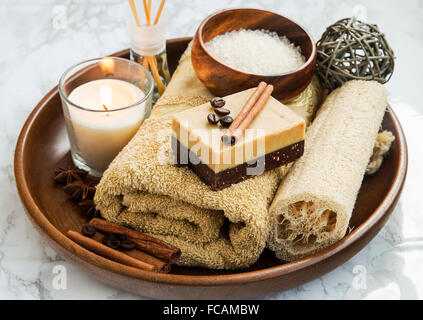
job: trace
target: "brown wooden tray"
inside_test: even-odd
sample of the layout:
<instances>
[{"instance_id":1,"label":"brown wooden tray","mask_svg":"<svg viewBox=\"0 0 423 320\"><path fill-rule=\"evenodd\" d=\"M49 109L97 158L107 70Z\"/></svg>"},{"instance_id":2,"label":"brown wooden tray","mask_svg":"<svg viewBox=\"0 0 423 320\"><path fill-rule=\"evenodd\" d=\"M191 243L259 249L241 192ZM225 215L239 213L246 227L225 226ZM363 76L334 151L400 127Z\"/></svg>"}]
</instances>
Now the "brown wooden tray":
<instances>
[{"instance_id":1,"label":"brown wooden tray","mask_svg":"<svg viewBox=\"0 0 423 320\"><path fill-rule=\"evenodd\" d=\"M69 262L90 274L95 278L111 285L146 297L161 298L189 298L200 299L249 298L267 295L294 287L323 275L349 259L364 247L378 232L387 221L399 198L407 172L407 147L403 132L396 116L389 107L384 119L383 127L392 131L396 137L394 144L380 171L376 175L365 177L350 223L353 231L336 244L309 257L293 262L284 264L275 258L272 252L266 250L257 262L249 268L235 271L220 271L197 268L174 267L171 274L160 274L143 271L111 261L86 250L67 238L65 234L68 229L78 230L87 220L67 197L63 191L53 183L52 177L54 169L71 165L68 142L58 90L56 86L42 99L29 116L20 134L15 151L15 176L19 194L29 218L48 244ZM179 58L191 38L181 38L167 41L168 58L171 71L175 69ZM128 49L114 55L129 58Z\"/></svg>"}]
</instances>

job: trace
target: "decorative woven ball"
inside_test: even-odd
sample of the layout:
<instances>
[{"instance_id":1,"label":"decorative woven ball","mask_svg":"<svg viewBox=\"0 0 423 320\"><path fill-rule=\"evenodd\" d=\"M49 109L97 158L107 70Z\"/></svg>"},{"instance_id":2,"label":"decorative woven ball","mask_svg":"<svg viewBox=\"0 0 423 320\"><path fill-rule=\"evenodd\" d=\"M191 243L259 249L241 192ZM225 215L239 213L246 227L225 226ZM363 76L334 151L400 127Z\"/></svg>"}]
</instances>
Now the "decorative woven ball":
<instances>
[{"instance_id":1,"label":"decorative woven ball","mask_svg":"<svg viewBox=\"0 0 423 320\"><path fill-rule=\"evenodd\" d=\"M384 36L380 31L377 25L364 23L353 18L345 18L328 27L317 44L317 72L320 78L328 89L332 90L340 86L345 82L351 80L375 80L381 83L386 83L392 76L394 69L394 62L395 56Z\"/></svg>"}]
</instances>

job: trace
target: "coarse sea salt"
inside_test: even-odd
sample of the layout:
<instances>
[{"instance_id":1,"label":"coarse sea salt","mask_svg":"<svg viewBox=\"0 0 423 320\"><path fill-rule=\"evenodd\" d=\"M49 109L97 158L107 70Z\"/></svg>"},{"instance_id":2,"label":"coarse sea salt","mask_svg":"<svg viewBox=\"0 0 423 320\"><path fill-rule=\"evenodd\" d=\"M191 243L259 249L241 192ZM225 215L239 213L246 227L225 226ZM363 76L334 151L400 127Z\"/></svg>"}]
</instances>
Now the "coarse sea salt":
<instances>
[{"instance_id":1,"label":"coarse sea salt","mask_svg":"<svg viewBox=\"0 0 423 320\"><path fill-rule=\"evenodd\" d=\"M235 69L245 72L254 74L269 75L279 74L293 71L299 68L305 63L305 59L301 52L300 48L291 43L285 36L280 37L276 32L272 32L268 30L257 30L242 29L233 31L217 36L205 44L206 48L213 57L227 65Z\"/></svg>"}]
</instances>

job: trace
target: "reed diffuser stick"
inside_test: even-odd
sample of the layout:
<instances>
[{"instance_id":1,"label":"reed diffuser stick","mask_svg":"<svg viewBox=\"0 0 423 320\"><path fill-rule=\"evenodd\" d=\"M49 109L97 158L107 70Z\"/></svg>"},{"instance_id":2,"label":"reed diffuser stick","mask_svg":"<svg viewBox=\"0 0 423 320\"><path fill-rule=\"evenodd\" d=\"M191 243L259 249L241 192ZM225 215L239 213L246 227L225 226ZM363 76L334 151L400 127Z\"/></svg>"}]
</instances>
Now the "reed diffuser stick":
<instances>
[{"instance_id":1,"label":"reed diffuser stick","mask_svg":"<svg viewBox=\"0 0 423 320\"><path fill-rule=\"evenodd\" d=\"M160 95L162 95L165 89L164 85L162 81L158 72L157 65L155 60L154 57L150 56L148 56L149 62L153 76L157 83L157 87Z\"/></svg>"},{"instance_id":2,"label":"reed diffuser stick","mask_svg":"<svg viewBox=\"0 0 423 320\"><path fill-rule=\"evenodd\" d=\"M134 0L129 0L129 3L133 14L137 25L139 28L141 25L138 15L136 7Z\"/></svg>"},{"instance_id":3,"label":"reed diffuser stick","mask_svg":"<svg viewBox=\"0 0 423 320\"><path fill-rule=\"evenodd\" d=\"M152 18L152 10L151 12L152 4L152 0L147 0L148 12L149 12L150 20L151 22Z\"/></svg>"},{"instance_id":4,"label":"reed diffuser stick","mask_svg":"<svg viewBox=\"0 0 423 320\"><path fill-rule=\"evenodd\" d=\"M166 0L161 0L161 2L159 8L157 12L156 17L154 21L154 24L157 24L160 18L160 16L161 14Z\"/></svg>"},{"instance_id":5,"label":"reed diffuser stick","mask_svg":"<svg viewBox=\"0 0 423 320\"><path fill-rule=\"evenodd\" d=\"M144 0L143 1L144 10L147 22L147 26L150 26L151 22L150 17L150 13L147 2L148 1Z\"/></svg>"}]
</instances>

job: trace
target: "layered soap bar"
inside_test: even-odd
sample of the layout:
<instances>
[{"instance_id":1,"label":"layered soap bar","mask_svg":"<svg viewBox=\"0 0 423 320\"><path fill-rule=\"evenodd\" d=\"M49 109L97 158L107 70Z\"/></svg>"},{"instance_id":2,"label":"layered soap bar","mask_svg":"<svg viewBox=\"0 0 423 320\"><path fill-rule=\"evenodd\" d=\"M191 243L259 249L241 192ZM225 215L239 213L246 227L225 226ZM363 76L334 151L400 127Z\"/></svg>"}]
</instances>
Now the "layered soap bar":
<instances>
[{"instance_id":1,"label":"layered soap bar","mask_svg":"<svg viewBox=\"0 0 423 320\"><path fill-rule=\"evenodd\" d=\"M241 138L234 145L228 145L222 142L222 137L227 129L219 125L212 125L207 120L208 115L214 111L213 107L208 103L199 106L174 115L172 123L173 136L172 141L172 147L176 163L188 165L212 190L220 190L254 176L296 160L302 155L304 150L305 124L303 119L284 105L272 97L270 97L260 112L252 122ZM254 90L254 88L224 97L225 103L224 107L230 111L230 115L234 120Z\"/></svg>"}]
</instances>

